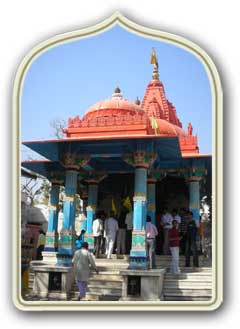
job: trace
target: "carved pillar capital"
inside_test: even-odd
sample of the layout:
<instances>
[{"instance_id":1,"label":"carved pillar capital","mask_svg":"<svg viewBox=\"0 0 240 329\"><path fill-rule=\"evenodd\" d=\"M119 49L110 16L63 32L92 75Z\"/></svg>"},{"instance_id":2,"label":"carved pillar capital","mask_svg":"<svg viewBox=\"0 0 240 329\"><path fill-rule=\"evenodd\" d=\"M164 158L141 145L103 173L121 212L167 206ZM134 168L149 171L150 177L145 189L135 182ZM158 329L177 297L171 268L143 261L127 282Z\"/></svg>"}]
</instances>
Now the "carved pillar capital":
<instances>
[{"instance_id":1,"label":"carved pillar capital","mask_svg":"<svg viewBox=\"0 0 240 329\"><path fill-rule=\"evenodd\" d=\"M90 158L91 158L89 154L78 154L67 152L65 153L64 153L60 162L66 169L73 169L77 170L84 166L89 162Z\"/></svg>"},{"instance_id":2,"label":"carved pillar capital","mask_svg":"<svg viewBox=\"0 0 240 329\"><path fill-rule=\"evenodd\" d=\"M65 173L63 171L59 171L55 170L57 171L50 171L48 176L49 182L50 180L52 184L57 185L63 185L64 183L65 177Z\"/></svg>"},{"instance_id":3,"label":"carved pillar capital","mask_svg":"<svg viewBox=\"0 0 240 329\"><path fill-rule=\"evenodd\" d=\"M153 164L157 157L157 153L152 152L148 152L140 150L141 151L137 151L130 153L125 153L122 157L125 162L132 166L137 167L141 167L148 168Z\"/></svg>"}]
</instances>

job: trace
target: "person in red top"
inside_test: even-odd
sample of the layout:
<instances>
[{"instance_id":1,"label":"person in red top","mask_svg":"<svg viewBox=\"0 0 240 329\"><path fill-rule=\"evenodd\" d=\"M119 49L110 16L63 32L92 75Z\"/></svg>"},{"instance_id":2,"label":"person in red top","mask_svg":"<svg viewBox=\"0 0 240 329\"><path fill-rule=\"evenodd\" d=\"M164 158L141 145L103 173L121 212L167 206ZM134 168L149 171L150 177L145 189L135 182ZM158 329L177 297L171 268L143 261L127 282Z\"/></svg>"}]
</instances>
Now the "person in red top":
<instances>
[{"instance_id":1,"label":"person in red top","mask_svg":"<svg viewBox=\"0 0 240 329\"><path fill-rule=\"evenodd\" d=\"M172 223L172 227L169 231L169 244L172 257L170 269L170 272L176 274L176 273L180 273L179 264L179 244L180 238L179 233L177 228L178 224L179 223L175 220L173 220Z\"/></svg>"}]
</instances>

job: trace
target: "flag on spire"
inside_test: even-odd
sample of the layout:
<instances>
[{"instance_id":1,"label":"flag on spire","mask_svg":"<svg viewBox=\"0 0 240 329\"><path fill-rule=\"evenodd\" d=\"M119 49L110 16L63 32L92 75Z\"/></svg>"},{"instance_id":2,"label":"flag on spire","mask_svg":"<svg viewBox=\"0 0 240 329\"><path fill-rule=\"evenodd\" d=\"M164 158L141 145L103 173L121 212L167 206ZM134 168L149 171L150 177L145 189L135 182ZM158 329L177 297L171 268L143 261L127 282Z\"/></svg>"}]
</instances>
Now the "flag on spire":
<instances>
[{"instance_id":1,"label":"flag on spire","mask_svg":"<svg viewBox=\"0 0 240 329\"><path fill-rule=\"evenodd\" d=\"M150 63L156 65L158 68L158 62L155 50L156 49L152 48L151 59L150 58Z\"/></svg>"},{"instance_id":2,"label":"flag on spire","mask_svg":"<svg viewBox=\"0 0 240 329\"><path fill-rule=\"evenodd\" d=\"M154 115L152 115L151 121L151 125L154 130L155 130L155 134L156 134L159 127L158 126L157 120L156 119Z\"/></svg>"}]
</instances>

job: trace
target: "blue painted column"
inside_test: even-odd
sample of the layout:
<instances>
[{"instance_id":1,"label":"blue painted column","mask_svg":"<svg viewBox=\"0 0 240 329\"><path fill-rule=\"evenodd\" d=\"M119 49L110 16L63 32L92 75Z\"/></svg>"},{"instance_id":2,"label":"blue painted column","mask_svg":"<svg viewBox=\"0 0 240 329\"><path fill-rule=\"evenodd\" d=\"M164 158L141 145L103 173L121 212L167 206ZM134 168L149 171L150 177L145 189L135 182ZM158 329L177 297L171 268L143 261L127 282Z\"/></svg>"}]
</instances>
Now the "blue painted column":
<instances>
[{"instance_id":1,"label":"blue painted column","mask_svg":"<svg viewBox=\"0 0 240 329\"><path fill-rule=\"evenodd\" d=\"M88 186L88 205L86 209L87 211L87 221L85 239L84 239L89 245L89 251L93 252L94 250L94 238L92 232L92 227L93 221L95 218L96 211L98 199L98 182L96 181L89 181Z\"/></svg>"},{"instance_id":2,"label":"blue painted column","mask_svg":"<svg viewBox=\"0 0 240 329\"><path fill-rule=\"evenodd\" d=\"M77 191L77 178L78 174L77 170L67 170L66 173L65 191L65 195L63 207L63 224L62 229L60 233L60 245L58 251L58 265L71 266L72 261L72 257L75 250L75 195Z\"/></svg>"},{"instance_id":3,"label":"blue painted column","mask_svg":"<svg viewBox=\"0 0 240 329\"><path fill-rule=\"evenodd\" d=\"M87 205L87 199L83 199L83 207L82 211L85 216L87 213L87 209L86 211ZM83 221L82 226L82 230L88 231L87 230L87 219Z\"/></svg>"},{"instance_id":4,"label":"blue painted column","mask_svg":"<svg viewBox=\"0 0 240 329\"><path fill-rule=\"evenodd\" d=\"M147 216L148 214L151 218L151 223L155 225L156 223L155 217L156 211L156 184L157 180L152 178L149 178L147 182Z\"/></svg>"},{"instance_id":5,"label":"blue painted column","mask_svg":"<svg viewBox=\"0 0 240 329\"><path fill-rule=\"evenodd\" d=\"M46 236L46 240L45 245L44 252L53 252L57 251L58 245L58 213L59 207L58 209L59 199L60 186L61 185L52 183L52 184L49 201L49 205L48 224L48 228Z\"/></svg>"},{"instance_id":6,"label":"blue painted column","mask_svg":"<svg viewBox=\"0 0 240 329\"><path fill-rule=\"evenodd\" d=\"M132 248L130 252L130 268L137 269L146 269L148 266L147 256L146 249L146 239L145 235L146 219L146 206L147 184L147 168L141 167L135 167L135 176L134 195L133 202L134 200L133 221L132 244Z\"/></svg>"},{"instance_id":7,"label":"blue painted column","mask_svg":"<svg viewBox=\"0 0 240 329\"><path fill-rule=\"evenodd\" d=\"M197 226L199 224L199 220L200 202L200 178L196 177L197 178L191 177L193 178L189 179L189 208L192 213L193 213L193 217L196 222Z\"/></svg>"}]
</instances>

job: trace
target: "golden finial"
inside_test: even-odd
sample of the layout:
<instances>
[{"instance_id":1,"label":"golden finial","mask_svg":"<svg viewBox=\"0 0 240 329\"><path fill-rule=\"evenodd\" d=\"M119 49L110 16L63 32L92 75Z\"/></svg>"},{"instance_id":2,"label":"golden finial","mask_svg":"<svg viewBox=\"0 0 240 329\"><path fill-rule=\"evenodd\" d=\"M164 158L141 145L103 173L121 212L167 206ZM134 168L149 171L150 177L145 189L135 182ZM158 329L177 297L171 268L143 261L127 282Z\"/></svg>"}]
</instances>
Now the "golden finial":
<instances>
[{"instance_id":1,"label":"golden finial","mask_svg":"<svg viewBox=\"0 0 240 329\"><path fill-rule=\"evenodd\" d=\"M135 102L136 105L140 105L141 103L137 95Z\"/></svg>"},{"instance_id":2,"label":"golden finial","mask_svg":"<svg viewBox=\"0 0 240 329\"><path fill-rule=\"evenodd\" d=\"M153 73L152 76L153 80L159 80L158 67L158 62L155 50L153 47L152 50L150 62L153 66L154 65Z\"/></svg>"}]
</instances>

